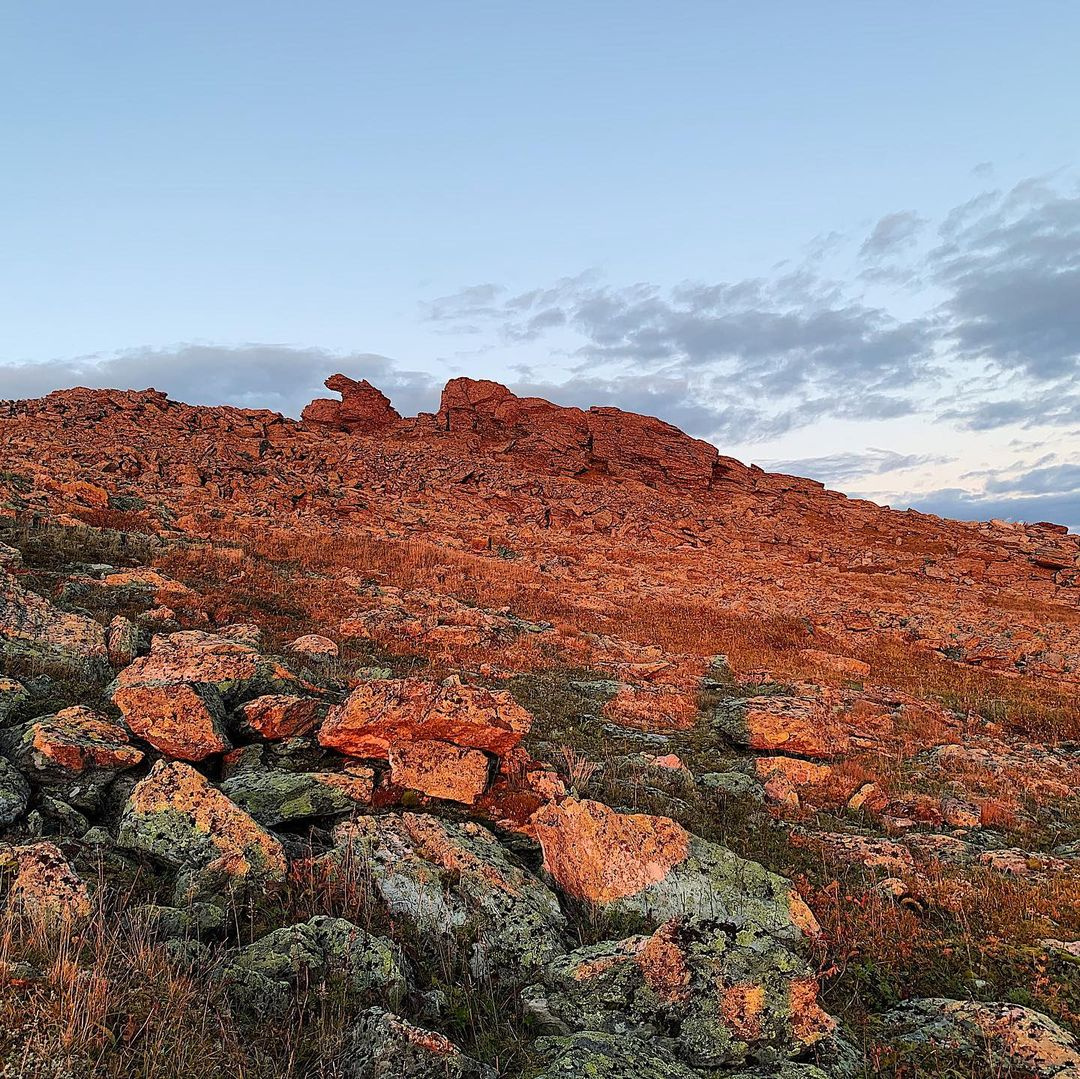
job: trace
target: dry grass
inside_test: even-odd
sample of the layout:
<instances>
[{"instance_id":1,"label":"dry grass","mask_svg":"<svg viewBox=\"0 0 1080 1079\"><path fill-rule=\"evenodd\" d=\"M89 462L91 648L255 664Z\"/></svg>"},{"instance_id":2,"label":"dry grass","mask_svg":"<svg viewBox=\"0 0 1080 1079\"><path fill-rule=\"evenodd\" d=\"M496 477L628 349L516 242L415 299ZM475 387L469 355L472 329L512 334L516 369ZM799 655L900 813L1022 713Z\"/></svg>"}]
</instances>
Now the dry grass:
<instances>
[{"instance_id":1,"label":"dry grass","mask_svg":"<svg viewBox=\"0 0 1080 1079\"><path fill-rule=\"evenodd\" d=\"M930 996L1013 1001L1045 1012L1080 1033L1080 964L1048 955L1037 941L1047 937L1080 935L1080 901L1074 881L1051 878L1017 878L979 867L935 867L913 884L913 901L900 903L877 890L859 871L817 886L803 882L804 894L825 930L819 946L824 1000L829 1011L860 1025L869 1014L911 997Z\"/></svg>"}]
</instances>

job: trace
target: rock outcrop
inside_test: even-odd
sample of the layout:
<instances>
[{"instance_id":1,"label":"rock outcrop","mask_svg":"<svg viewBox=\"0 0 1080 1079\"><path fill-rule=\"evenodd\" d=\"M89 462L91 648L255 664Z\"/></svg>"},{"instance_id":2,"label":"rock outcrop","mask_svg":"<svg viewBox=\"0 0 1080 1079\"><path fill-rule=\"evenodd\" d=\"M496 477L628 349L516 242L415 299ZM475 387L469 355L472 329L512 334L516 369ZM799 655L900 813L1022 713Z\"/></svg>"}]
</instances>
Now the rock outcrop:
<instances>
[{"instance_id":1,"label":"rock outcrop","mask_svg":"<svg viewBox=\"0 0 1080 1079\"><path fill-rule=\"evenodd\" d=\"M614 915L634 915L655 927L671 919L686 918L694 922L717 922L760 929L784 939L797 940L805 933L813 935L820 929L812 913L788 881L722 847L698 839L673 820L641 814L621 814L597 802L568 799L560 805L551 804L534 815L530 822L544 851L544 866L563 890Z\"/></svg>"},{"instance_id":2,"label":"rock outcrop","mask_svg":"<svg viewBox=\"0 0 1080 1079\"><path fill-rule=\"evenodd\" d=\"M339 429L346 432L364 435L376 434L395 426L401 418L386 396L366 380L356 381L340 373L331 376L324 381L328 389L341 395L341 402L330 399L316 399L303 409L302 418L305 423Z\"/></svg>"}]
</instances>

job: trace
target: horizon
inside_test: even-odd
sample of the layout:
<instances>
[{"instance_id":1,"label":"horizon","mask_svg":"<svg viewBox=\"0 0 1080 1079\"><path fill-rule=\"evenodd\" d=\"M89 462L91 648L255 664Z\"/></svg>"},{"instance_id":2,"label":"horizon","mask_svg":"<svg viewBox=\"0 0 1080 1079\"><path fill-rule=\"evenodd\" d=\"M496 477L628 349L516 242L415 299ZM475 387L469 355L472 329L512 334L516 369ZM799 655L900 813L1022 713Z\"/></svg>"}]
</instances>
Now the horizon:
<instances>
[{"instance_id":1,"label":"horizon","mask_svg":"<svg viewBox=\"0 0 1080 1079\"><path fill-rule=\"evenodd\" d=\"M9 215L0 301L0 398L28 398L77 383L125 388L156 384L176 400L258 406L296 415L332 369L373 381L404 414L432 408L440 383L463 373L566 405L608 404L657 416L739 459L818 480L849 495L960 519L1052 520L1080 530L1080 189L1072 109L1080 79L1069 53L1080 11L1060 3L924 6L917 19L888 16L853 3L746 11L690 1L662 14L647 4L552 5L539 12L482 3L463 12L427 2L401 12L325 1L303 12L193 3L182 16L125 2L15 6L6 14L3 137L16 164L0 180Z\"/></svg>"},{"instance_id":2,"label":"horizon","mask_svg":"<svg viewBox=\"0 0 1080 1079\"><path fill-rule=\"evenodd\" d=\"M163 393L169 401L182 405L196 407L233 407L243 410L249 406L233 405L220 403L216 406L212 403L197 405L192 402L178 400L165 391L153 386L140 387L72 386L70 387L61 387L49 392L56 393L82 389L89 390L98 390L102 392L139 393ZM743 463L752 467L761 467L765 472L792 476L793 478L813 480L821 483L825 489L839 493L849 498L861 498L862 496L848 494L837 487L831 486L828 482L818 480L813 476L795 472L773 465L760 464L752 460L744 460ZM415 419L422 415L432 415L438 410L439 404L437 400L430 409L422 409L415 413L401 413L402 420ZM935 515L932 510L919 510L918 507L892 506L885 502L879 502L874 499L868 499L886 508L901 512L913 510L931 515ZM988 522L992 520L1010 520L1006 517L997 518L957 517L952 519L964 522ZM302 419L298 410L296 415L291 415L271 408L270 411L289 421L299 423ZM573 405L564 407L578 408L587 411L592 408L619 407L607 405L603 402L598 402L592 405ZM1022 523L1033 524L1050 524L1059 525L1064 522L1038 521L1032 519ZM332 391L326 390L332 395L325 399L335 401L340 400L340 395ZM1070 533L1077 533L1080 529L1068 526ZM680 429L681 433L690 438L696 437ZM381 387L372 382L373 388L381 391ZM467 378L470 376L455 376L455 378ZM722 456L732 456L729 454L724 454L720 451ZM471 380L475 381L495 381L493 380ZM349 377L347 372L339 372ZM651 415L645 412L640 415ZM319 400L318 396L312 400ZM935 516L944 516L939 513ZM327 375L327 380L332 377ZM779 466L785 462L779 462Z\"/></svg>"}]
</instances>

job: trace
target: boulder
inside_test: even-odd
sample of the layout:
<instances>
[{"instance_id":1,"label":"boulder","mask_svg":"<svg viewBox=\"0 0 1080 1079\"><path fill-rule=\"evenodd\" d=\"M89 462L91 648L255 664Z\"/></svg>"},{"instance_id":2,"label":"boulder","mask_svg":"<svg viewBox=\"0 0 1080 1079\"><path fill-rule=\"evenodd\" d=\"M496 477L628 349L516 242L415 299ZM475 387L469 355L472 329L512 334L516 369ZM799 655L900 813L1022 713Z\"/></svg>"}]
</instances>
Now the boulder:
<instances>
[{"instance_id":1,"label":"boulder","mask_svg":"<svg viewBox=\"0 0 1080 1079\"><path fill-rule=\"evenodd\" d=\"M246 1010L262 1014L266 1011L281 1013L285 1011L293 995L310 990L320 992L337 989L353 1002L380 1000L396 1005L408 990L404 959L395 945L387 939L372 935L347 920L319 915L305 922L277 929L235 953L226 964L223 973L231 998Z\"/></svg>"},{"instance_id":2,"label":"boulder","mask_svg":"<svg viewBox=\"0 0 1080 1079\"><path fill-rule=\"evenodd\" d=\"M95 669L105 669L107 652L104 628L91 618L60 610L42 596L23 587L14 577L0 569L0 651L55 661L87 663Z\"/></svg>"},{"instance_id":3,"label":"boulder","mask_svg":"<svg viewBox=\"0 0 1080 1079\"><path fill-rule=\"evenodd\" d=\"M112 667L118 670L129 665L137 657L141 642L141 632L136 624L126 617L118 614L110 622L106 632L107 650L108 658Z\"/></svg>"},{"instance_id":4,"label":"boulder","mask_svg":"<svg viewBox=\"0 0 1080 1079\"><path fill-rule=\"evenodd\" d=\"M1003 1074L1014 1068L1037 1079L1073 1079L1080 1076L1080 1045L1072 1035L1040 1012L1010 1003L989 1003L941 998L924 998L906 1001L879 1018L875 1039L891 1048L897 1061L920 1058L928 1064L942 1064L945 1054L969 1066Z\"/></svg>"},{"instance_id":5,"label":"boulder","mask_svg":"<svg viewBox=\"0 0 1080 1079\"><path fill-rule=\"evenodd\" d=\"M292 821L329 816L354 811L358 806L370 804L374 787L374 772L367 768L358 768L348 772L305 773L281 771L256 771L244 772L226 780L221 785L221 792L251 815L260 824L270 827Z\"/></svg>"},{"instance_id":6,"label":"boulder","mask_svg":"<svg viewBox=\"0 0 1080 1079\"><path fill-rule=\"evenodd\" d=\"M6 868L13 874L7 892L7 907L34 920L69 923L81 920L91 912L91 902L88 888L66 859L60 848L50 842L40 842L17 847L0 849L0 867Z\"/></svg>"},{"instance_id":7,"label":"boulder","mask_svg":"<svg viewBox=\"0 0 1080 1079\"><path fill-rule=\"evenodd\" d=\"M534 1075L534 1079L680 1079L702 1079L702 1074L681 1063L668 1047L651 1038L640 1038L627 1034L588 1031L561 1037L543 1037L535 1045L546 1065Z\"/></svg>"},{"instance_id":8,"label":"boulder","mask_svg":"<svg viewBox=\"0 0 1080 1079\"><path fill-rule=\"evenodd\" d=\"M338 1059L339 1071L343 1079L389 1079L394 1076L403 1079L496 1079L496 1072L491 1068L467 1056L444 1035L417 1027L398 1016L379 1007L372 1007L358 1015L348 1033Z\"/></svg>"},{"instance_id":9,"label":"boulder","mask_svg":"<svg viewBox=\"0 0 1080 1079\"><path fill-rule=\"evenodd\" d=\"M228 914L220 905L204 902L192 902L183 907L177 907L149 904L137 908L137 912L158 936L167 940L200 940L207 937L215 938L222 935L228 930Z\"/></svg>"},{"instance_id":10,"label":"boulder","mask_svg":"<svg viewBox=\"0 0 1080 1079\"><path fill-rule=\"evenodd\" d=\"M720 702L714 714L717 728L736 745L763 753L778 753L818 759L843 755L850 747L849 737L821 702L814 698L767 695L747 699L738 698Z\"/></svg>"},{"instance_id":11,"label":"boulder","mask_svg":"<svg viewBox=\"0 0 1080 1079\"><path fill-rule=\"evenodd\" d=\"M491 832L475 822L455 823L424 814L405 813L358 817L338 825L334 835L339 849L331 856L340 868L357 867L392 918L405 920L421 938L437 949L449 933L470 949L470 966L475 975L514 979L542 968L563 946L566 923L554 893L524 869L514 864Z\"/></svg>"},{"instance_id":12,"label":"boulder","mask_svg":"<svg viewBox=\"0 0 1080 1079\"><path fill-rule=\"evenodd\" d=\"M441 683L415 678L365 682L353 691L343 705L331 711L319 734L320 744L353 756L387 759L390 745L400 741L435 740L499 755L508 753L531 727L531 717L508 692L464 685L454 676Z\"/></svg>"},{"instance_id":13,"label":"boulder","mask_svg":"<svg viewBox=\"0 0 1080 1079\"><path fill-rule=\"evenodd\" d=\"M113 691L113 701L120 710L133 733L172 758L190 761L199 761L232 748L226 733L225 708L219 693L213 686L182 683L162 684L144 683L119 685Z\"/></svg>"},{"instance_id":14,"label":"boulder","mask_svg":"<svg viewBox=\"0 0 1080 1079\"><path fill-rule=\"evenodd\" d=\"M308 734L316 728L327 711L327 704L315 698L283 694L271 694L258 697L242 705L234 715L233 724L239 734L269 741L291 738Z\"/></svg>"},{"instance_id":15,"label":"boulder","mask_svg":"<svg viewBox=\"0 0 1080 1079\"><path fill-rule=\"evenodd\" d=\"M191 766L178 762L161 761L134 788L122 814L118 839L119 846L149 854L180 871L178 891L207 895L256 888L285 879L286 861L281 843Z\"/></svg>"},{"instance_id":16,"label":"boulder","mask_svg":"<svg viewBox=\"0 0 1080 1079\"><path fill-rule=\"evenodd\" d=\"M596 476L635 480L650 486L708 489L712 484L720 460L715 447L689 436L659 419L630 413L611 407L594 407L586 411L571 407L562 407L542 399L517 397L506 387L492 381L457 378L446 383L436 419L439 428L461 437L471 452L509 457L514 467L584 478Z\"/></svg>"},{"instance_id":17,"label":"boulder","mask_svg":"<svg viewBox=\"0 0 1080 1079\"><path fill-rule=\"evenodd\" d=\"M72 804L85 809L95 808L99 803L101 790L121 772L137 765L144 759L142 751L130 744L127 732L122 726L84 706L72 706L52 715L38 718L20 728L6 732L0 741L8 754L26 774L43 786L58 788Z\"/></svg>"},{"instance_id":18,"label":"boulder","mask_svg":"<svg viewBox=\"0 0 1080 1079\"><path fill-rule=\"evenodd\" d=\"M489 759L483 752L438 741L420 740L409 742L397 742L390 747L391 783L437 798L471 804L487 789L491 764Z\"/></svg>"},{"instance_id":19,"label":"boulder","mask_svg":"<svg viewBox=\"0 0 1080 1079\"><path fill-rule=\"evenodd\" d=\"M543 849L545 868L564 892L615 915L637 916L655 928L670 919L684 917L700 922L713 921L759 928L785 939L796 940L804 933L816 934L820 927L789 881L721 846L700 839L669 818L619 813L596 801L567 799L559 805L549 804L533 815L530 823Z\"/></svg>"},{"instance_id":20,"label":"boulder","mask_svg":"<svg viewBox=\"0 0 1080 1079\"><path fill-rule=\"evenodd\" d=\"M332 640L324 636L315 634L310 634L299 637L288 644L287 650L292 653L300 655L309 660L319 662L323 662L339 657L339 646Z\"/></svg>"},{"instance_id":21,"label":"boulder","mask_svg":"<svg viewBox=\"0 0 1080 1079\"><path fill-rule=\"evenodd\" d=\"M171 687L181 684L210 687L220 694L227 706L234 707L255 696L274 693L289 693L301 689L313 690L279 663L263 655L244 641L202 631L190 630L154 636L148 655L139 658L119 673L113 685L113 692L135 686Z\"/></svg>"},{"instance_id":22,"label":"boulder","mask_svg":"<svg viewBox=\"0 0 1080 1079\"><path fill-rule=\"evenodd\" d=\"M758 929L694 925L673 921L646 935L584 947L552 960L542 982L524 991L525 1006L539 1022L562 1033L586 1030L636 1034L668 1041L682 1060L696 1067L713 1067L799 1056L831 1034L837 1024L817 1005L818 984L804 962L774 938Z\"/></svg>"},{"instance_id":23,"label":"boulder","mask_svg":"<svg viewBox=\"0 0 1080 1079\"><path fill-rule=\"evenodd\" d=\"M30 787L24 775L7 760L0 756L0 827L7 827L20 817L25 812L29 802Z\"/></svg>"},{"instance_id":24,"label":"boulder","mask_svg":"<svg viewBox=\"0 0 1080 1079\"><path fill-rule=\"evenodd\" d=\"M332 391L341 394L343 400L317 399L308 404L302 411L302 419L305 424L328 427L363 435L375 434L396 426L402 418L384 394L366 380L355 380L339 373L326 378L324 385Z\"/></svg>"}]
</instances>

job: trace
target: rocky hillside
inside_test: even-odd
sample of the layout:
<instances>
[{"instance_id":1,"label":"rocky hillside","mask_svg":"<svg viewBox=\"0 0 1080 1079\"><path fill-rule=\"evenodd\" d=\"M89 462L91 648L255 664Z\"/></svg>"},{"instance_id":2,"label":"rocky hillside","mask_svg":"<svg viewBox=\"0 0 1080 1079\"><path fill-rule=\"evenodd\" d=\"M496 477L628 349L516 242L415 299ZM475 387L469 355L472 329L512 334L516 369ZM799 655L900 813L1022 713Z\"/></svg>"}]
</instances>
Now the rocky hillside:
<instances>
[{"instance_id":1,"label":"rocky hillside","mask_svg":"<svg viewBox=\"0 0 1080 1079\"><path fill-rule=\"evenodd\" d=\"M371 385L335 374L297 422L266 411L184 406L157 392L69 390L0 407L0 1074L39 1077L521 1077L854 1079L871 1075L1071 1078L1080 1064L1080 538L1053 524L961 523L844 498L814 482L749 468L660 421L607 408L567 409L465 378L447 384L438 413L405 418Z\"/></svg>"}]
</instances>

